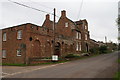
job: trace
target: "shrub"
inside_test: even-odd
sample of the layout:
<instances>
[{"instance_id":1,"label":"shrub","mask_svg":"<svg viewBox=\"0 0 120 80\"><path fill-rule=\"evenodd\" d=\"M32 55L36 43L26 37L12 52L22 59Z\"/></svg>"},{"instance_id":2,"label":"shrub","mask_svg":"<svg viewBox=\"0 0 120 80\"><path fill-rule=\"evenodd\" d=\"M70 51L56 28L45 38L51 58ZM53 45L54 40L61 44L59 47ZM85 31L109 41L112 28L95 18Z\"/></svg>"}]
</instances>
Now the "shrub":
<instances>
[{"instance_id":1,"label":"shrub","mask_svg":"<svg viewBox=\"0 0 120 80\"><path fill-rule=\"evenodd\" d=\"M108 51L107 46L100 46L99 49L99 53L102 54L103 53L107 53Z\"/></svg>"},{"instance_id":2,"label":"shrub","mask_svg":"<svg viewBox=\"0 0 120 80\"><path fill-rule=\"evenodd\" d=\"M66 58L76 58L81 56L78 54L69 54L64 57Z\"/></svg>"},{"instance_id":3,"label":"shrub","mask_svg":"<svg viewBox=\"0 0 120 80\"><path fill-rule=\"evenodd\" d=\"M99 48L95 47L90 49L89 48L89 52L92 54L98 54L99 52Z\"/></svg>"}]
</instances>

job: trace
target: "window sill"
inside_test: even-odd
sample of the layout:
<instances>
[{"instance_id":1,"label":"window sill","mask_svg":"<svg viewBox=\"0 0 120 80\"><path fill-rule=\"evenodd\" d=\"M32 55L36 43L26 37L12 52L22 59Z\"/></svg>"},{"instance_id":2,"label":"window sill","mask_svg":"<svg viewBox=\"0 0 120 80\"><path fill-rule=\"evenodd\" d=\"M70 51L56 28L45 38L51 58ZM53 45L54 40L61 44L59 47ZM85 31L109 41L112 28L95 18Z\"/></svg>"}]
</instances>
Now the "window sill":
<instances>
[{"instance_id":1,"label":"window sill","mask_svg":"<svg viewBox=\"0 0 120 80\"><path fill-rule=\"evenodd\" d=\"M5 59L7 58L3 58L1 59Z\"/></svg>"},{"instance_id":2,"label":"window sill","mask_svg":"<svg viewBox=\"0 0 120 80\"><path fill-rule=\"evenodd\" d=\"M17 57L21 57L21 55L17 55Z\"/></svg>"},{"instance_id":3,"label":"window sill","mask_svg":"<svg viewBox=\"0 0 120 80\"><path fill-rule=\"evenodd\" d=\"M5 42L7 41L2 41Z\"/></svg>"},{"instance_id":4,"label":"window sill","mask_svg":"<svg viewBox=\"0 0 120 80\"><path fill-rule=\"evenodd\" d=\"M19 40L23 40L21 39L16 39Z\"/></svg>"}]
</instances>

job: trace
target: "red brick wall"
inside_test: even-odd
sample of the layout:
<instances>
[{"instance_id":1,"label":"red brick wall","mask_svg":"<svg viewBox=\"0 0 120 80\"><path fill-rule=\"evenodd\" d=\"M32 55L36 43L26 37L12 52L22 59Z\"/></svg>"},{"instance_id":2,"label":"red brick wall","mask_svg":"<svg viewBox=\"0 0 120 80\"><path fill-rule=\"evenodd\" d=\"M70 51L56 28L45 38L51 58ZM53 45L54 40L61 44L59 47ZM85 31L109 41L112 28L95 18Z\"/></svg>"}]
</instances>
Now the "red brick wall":
<instances>
[{"instance_id":1,"label":"red brick wall","mask_svg":"<svg viewBox=\"0 0 120 80\"><path fill-rule=\"evenodd\" d=\"M6 32L7 34L7 41L2 43L3 46L2 49L6 49L7 51L7 58L2 60L5 63L29 63L30 58L36 58L51 57L53 54L53 32L52 27L53 29L53 23L50 19L50 16L48 15L46 15L46 18L42 26L43 27L39 26L29 23L25 24L16 26L11 28L4 29L3 28L2 33ZM58 22L57 24L56 22L56 32L55 34L56 40L55 42L60 44L60 48L58 52L60 52L59 56L64 56L68 54L69 53L76 53L80 54L82 52L80 51L76 51L76 43L80 43L82 48L82 51L86 51L86 42L89 46L90 45L89 38L89 34L88 29L87 27L86 31L84 27L86 25L88 27L88 24L86 20L83 20L76 22L80 24L78 25L74 25L77 24L66 17L66 13L67 12L63 11L61 12L61 16ZM16 50L20 48L20 44L24 44L26 45L26 49L23 53L22 51L22 56L15 56L17 55L17 51ZM17 32L18 30L22 30L22 36L23 34L22 40L17 40ZM81 32L82 36L82 39L76 39L76 33L77 31ZM85 34L87 34L88 36L88 40L85 40ZM68 27L65 27L65 23L67 22L68 23ZM82 23L81 25L81 21L83 23L84 21L84 25Z\"/></svg>"},{"instance_id":2,"label":"red brick wall","mask_svg":"<svg viewBox=\"0 0 120 80\"><path fill-rule=\"evenodd\" d=\"M25 55L26 51L22 51L22 56L17 56L17 49L20 49L20 45L22 44L26 44L25 38L26 36L26 29L25 25L21 25L21 26L14 27L12 28L4 29L3 28L2 33L6 32L7 37L7 41L3 41L2 44L2 49L5 49L6 51L6 58L3 59L3 63L24 63ZM20 40L17 39L17 32L18 30L22 30L22 34L25 34L23 35L22 35L22 39Z\"/></svg>"}]
</instances>

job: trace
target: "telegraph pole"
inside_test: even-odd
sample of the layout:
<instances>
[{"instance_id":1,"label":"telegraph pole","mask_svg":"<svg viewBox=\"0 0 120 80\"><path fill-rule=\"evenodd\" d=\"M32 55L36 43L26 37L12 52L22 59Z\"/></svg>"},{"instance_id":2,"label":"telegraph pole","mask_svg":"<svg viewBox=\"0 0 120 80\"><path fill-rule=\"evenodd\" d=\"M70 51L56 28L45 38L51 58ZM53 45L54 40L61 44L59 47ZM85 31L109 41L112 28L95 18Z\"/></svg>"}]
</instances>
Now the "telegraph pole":
<instances>
[{"instance_id":1,"label":"telegraph pole","mask_svg":"<svg viewBox=\"0 0 120 80\"><path fill-rule=\"evenodd\" d=\"M54 7L54 15L53 28L53 52L52 61L54 62L58 61L58 55L56 55L55 48L55 41L56 43L55 37L56 27L55 29L56 24L55 26L56 22L55 24L56 18L55 20L56 15L56 11Z\"/></svg>"},{"instance_id":2,"label":"telegraph pole","mask_svg":"<svg viewBox=\"0 0 120 80\"><path fill-rule=\"evenodd\" d=\"M56 12L55 7L54 9L54 15L53 28L53 56L55 53L55 24L56 18L55 20Z\"/></svg>"}]
</instances>

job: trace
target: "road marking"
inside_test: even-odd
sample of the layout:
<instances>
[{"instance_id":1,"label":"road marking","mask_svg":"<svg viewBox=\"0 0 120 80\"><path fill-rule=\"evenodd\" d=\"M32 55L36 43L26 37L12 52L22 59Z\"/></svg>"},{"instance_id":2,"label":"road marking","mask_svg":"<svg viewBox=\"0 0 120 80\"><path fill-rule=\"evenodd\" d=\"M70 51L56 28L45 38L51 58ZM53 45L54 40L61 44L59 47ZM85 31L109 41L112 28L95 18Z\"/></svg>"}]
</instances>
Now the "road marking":
<instances>
[{"instance_id":1,"label":"road marking","mask_svg":"<svg viewBox=\"0 0 120 80\"><path fill-rule=\"evenodd\" d=\"M49 66L50 65L43 67L34 69L21 71L22 72L17 72L9 74L5 73L8 75L2 76L2 78L15 75L23 73L31 72L37 70L43 69L56 66L62 64L69 63L67 62L63 63L56 64Z\"/></svg>"}]
</instances>

